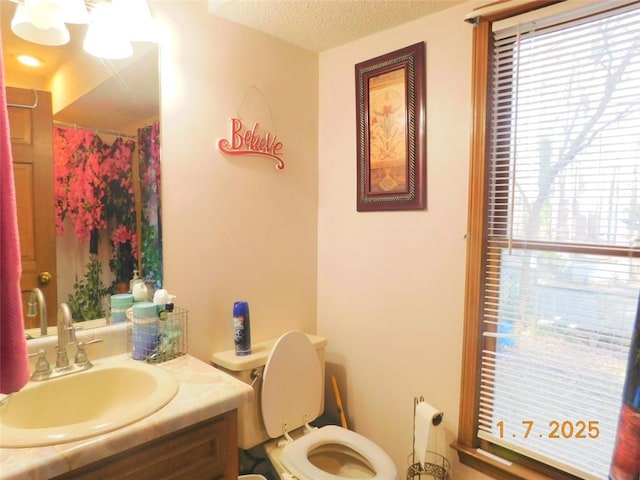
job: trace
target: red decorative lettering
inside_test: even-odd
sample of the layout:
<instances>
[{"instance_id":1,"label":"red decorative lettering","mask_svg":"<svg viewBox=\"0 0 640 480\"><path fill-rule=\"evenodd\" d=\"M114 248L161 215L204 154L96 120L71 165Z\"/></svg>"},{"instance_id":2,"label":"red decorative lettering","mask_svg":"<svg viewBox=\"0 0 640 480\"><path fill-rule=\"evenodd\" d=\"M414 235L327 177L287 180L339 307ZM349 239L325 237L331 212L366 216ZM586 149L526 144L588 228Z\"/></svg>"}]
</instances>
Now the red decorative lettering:
<instances>
[{"instance_id":1,"label":"red decorative lettering","mask_svg":"<svg viewBox=\"0 0 640 480\"><path fill-rule=\"evenodd\" d=\"M240 149L242 146L242 138L239 132L241 132L242 128L242 124L240 120L233 118L232 121L232 149Z\"/></svg>"},{"instance_id":2,"label":"red decorative lettering","mask_svg":"<svg viewBox=\"0 0 640 480\"><path fill-rule=\"evenodd\" d=\"M220 139L218 143L219 150L230 155L259 155L271 158L277 161L276 168L280 170L284 169L285 165L281 158L283 145L282 142L277 141L277 136L271 136L270 132L266 132L263 137L259 132L259 124L256 122L251 130L246 129L243 133L243 125L241 120L236 118L231 118L231 143L226 139Z\"/></svg>"}]
</instances>

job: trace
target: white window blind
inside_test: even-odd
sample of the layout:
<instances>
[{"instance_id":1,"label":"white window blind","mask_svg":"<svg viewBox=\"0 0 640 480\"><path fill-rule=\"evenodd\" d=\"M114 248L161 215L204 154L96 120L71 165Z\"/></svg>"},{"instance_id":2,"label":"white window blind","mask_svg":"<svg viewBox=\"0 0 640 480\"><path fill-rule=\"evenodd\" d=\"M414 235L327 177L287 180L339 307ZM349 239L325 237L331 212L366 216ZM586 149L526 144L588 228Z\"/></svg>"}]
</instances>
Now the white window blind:
<instances>
[{"instance_id":1,"label":"white window blind","mask_svg":"<svg viewBox=\"0 0 640 480\"><path fill-rule=\"evenodd\" d=\"M483 339L478 436L582 478L607 479L613 449L630 342L640 290L640 8L637 4L568 22L565 14L560 25L548 19L543 24L494 31L489 153L490 163L488 214L484 267Z\"/></svg>"}]
</instances>

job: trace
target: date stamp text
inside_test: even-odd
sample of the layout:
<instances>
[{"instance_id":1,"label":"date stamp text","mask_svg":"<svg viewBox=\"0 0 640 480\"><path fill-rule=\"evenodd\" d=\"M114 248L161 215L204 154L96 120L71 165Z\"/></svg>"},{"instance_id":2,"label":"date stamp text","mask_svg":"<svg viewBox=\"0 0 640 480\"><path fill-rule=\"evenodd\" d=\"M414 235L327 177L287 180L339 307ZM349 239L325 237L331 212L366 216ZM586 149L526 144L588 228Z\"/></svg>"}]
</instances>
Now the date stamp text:
<instances>
[{"instance_id":1,"label":"date stamp text","mask_svg":"<svg viewBox=\"0 0 640 480\"><path fill-rule=\"evenodd\" d=\"M496 425L499 438L512 437L529 438L533 437L555 439L595 439L599 437L600 433L599 422L596 420L590 420L586 421L580 420L576 421L566 420L552 420L542 427L537 423L532 420L522 420L520 428L513 428L512 431L505 427L505 421L498 421Z\"/></svg>"}]
</instances>

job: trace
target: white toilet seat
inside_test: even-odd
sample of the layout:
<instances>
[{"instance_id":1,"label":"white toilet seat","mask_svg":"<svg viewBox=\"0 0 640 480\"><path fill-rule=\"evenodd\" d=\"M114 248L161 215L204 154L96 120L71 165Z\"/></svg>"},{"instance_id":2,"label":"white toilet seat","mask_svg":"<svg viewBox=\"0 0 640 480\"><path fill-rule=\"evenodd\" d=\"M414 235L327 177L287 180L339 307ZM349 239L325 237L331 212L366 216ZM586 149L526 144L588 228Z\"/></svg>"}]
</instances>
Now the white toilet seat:
<instances>
[{"instance_id":1,"label":"white toilet seat","mask_svg":"<svg viewBox=\"0 0 640 480\"><path fill-rule=\"evenodd\" d=\"M261 394L261 407L262 417L266 431L271 438L289 437L289 433L311 422L318 417L322 409L323 387L322 366L313 346L307 337L300 332L292 331L284 334L275 343L268 357L263 374ZM338 446L341 454L349 455L350 451L361 457L362 461L369 464L374 473L368 480L397 480L397 470L391 459L380 447L370 440L355 432L333 425L329 425L319 429L315 429L285 445L279 452L279 461L281 466L300 480L346 480L347 477L339 476L321 469L310 462L309 455L317 448L323 446Z\"/></svg>"},{"instance_id":2,"label":"white toilet seat","mask_svg":"<svg viewBox=\"0 0 640 480\"><path fill-rule=\"evenodd\" d=\"M338 476L327 472L315 466L309 459L309 452L320 446L330 444L344 445L345 450L350 449L357 453L369 463L375 473L369 480L397 480L397 470L394 463L382 448L367 438L357 433L335 425L329 425L321 428L316 429L286 445L281 452L280 459L286 469L301 480L344 480L345 477Z\"/></svg>"}]
</instances>

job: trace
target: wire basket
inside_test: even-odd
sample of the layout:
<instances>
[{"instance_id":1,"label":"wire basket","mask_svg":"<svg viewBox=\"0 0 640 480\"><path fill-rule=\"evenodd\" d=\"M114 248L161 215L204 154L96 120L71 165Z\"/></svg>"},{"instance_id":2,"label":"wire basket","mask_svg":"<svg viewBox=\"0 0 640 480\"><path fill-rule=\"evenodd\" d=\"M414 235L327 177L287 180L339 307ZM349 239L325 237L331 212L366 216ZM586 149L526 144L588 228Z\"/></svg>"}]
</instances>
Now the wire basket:
<instances>
[{"instance_id":1,"label":"wire basket","mask_svg":"<svg viewBox=\"0 0 640 480\"><path fill-rule=\"evenodd\" d=\"M143 360L149 363L161 363L183 355L187 353L188 337L188 310L175 307L172 312L163 311L156 317L132 319L132 357L137 360Z\"/></svg>"},{"instance_id":2,"label":"wire basket","mask_svg":"<svg viewBox=\"0 0 640 480\"><path fill-rule=\"evenodd\" d=\"M432 479L437 480L450 480L450 462L442 455L435 452L427 451L426 454L424 463L415 462L415 454L410 454L408 458L408 462L410 465L407 470L407 480L417 479L422 480Z\"/></svg>"}]
</instances>

